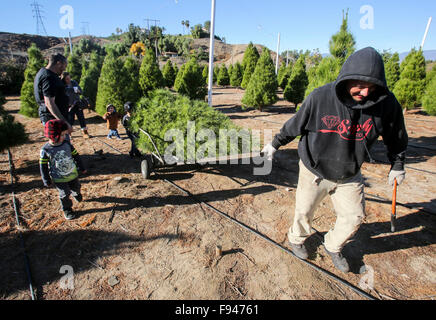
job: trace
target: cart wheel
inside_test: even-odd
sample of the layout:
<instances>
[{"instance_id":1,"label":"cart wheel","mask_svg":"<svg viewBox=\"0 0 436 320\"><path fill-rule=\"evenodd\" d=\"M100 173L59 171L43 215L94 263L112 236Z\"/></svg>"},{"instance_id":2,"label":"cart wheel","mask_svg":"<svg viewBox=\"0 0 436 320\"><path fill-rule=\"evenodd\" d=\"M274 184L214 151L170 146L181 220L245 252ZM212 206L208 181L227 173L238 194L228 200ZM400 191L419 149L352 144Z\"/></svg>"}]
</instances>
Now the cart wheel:
<instances>
[{"instance_id":1,"label":"cart wheel","mask_svg":"<svg viewBox=\"0 0 436 320\"><path fill-rule=\"evenodd\" d=\"M141 162L141 172L144 179L149 179L152 169L149 157L145 157L147 158Z\"/></svg>"}]
</instances>

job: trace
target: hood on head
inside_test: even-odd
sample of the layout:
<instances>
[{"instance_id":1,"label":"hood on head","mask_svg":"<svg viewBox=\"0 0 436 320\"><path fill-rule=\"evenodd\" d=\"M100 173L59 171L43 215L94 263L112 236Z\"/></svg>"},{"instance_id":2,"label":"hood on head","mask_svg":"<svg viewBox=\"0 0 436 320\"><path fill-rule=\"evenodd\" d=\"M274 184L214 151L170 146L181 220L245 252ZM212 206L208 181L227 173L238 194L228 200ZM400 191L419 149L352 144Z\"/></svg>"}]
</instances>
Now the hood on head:
<instances>
[{"instance_id":1,"label":"hood on head","mask_svg":"<svg viewBox=\"0 0 436 320\"><path fill-rule=\"evenodd\" d=\"M365 109L370 107L386 98L389 92L385 76L384 62L380 54L373 47L368 47L357 51L350 56L344 64L335 83L335 91L339 100L347 106L356 109ZM356 102L349 94L346 89L346 84L347 80L359 80L372 83L378 86L377 90L370 95L363 103Z\"/></svg>"}]
</instances>

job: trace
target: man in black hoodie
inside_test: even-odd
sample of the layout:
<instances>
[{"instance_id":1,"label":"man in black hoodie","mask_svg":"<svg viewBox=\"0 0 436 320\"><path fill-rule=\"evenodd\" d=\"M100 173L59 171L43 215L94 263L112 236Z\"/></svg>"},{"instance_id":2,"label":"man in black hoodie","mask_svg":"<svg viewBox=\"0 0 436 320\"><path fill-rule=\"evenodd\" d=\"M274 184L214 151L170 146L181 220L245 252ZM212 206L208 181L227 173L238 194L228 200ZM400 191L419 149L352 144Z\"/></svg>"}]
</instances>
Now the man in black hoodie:
<instances>
[{"instance_id":1,"label":"man in black hoodie","mask_svg":"<svg viewBox=\"0 0 436 320\"><path fill-rule=\"evenodd\" d=\"M408 139L401 107L394 95L388 90L382 57L375 49L369 47L358 51L349 57L343 66L337 80L315 90L308 96L295 116L285 123L279 134L275 136L271 144L266 145L263 151L271 161L274 154L280 147L289 143L297 136L301 136L298 148L300 159L299 180L296 195L296 205L293 226L289 229L288 238L293 252L302 259L307 259L308 254L303 242L312 234L311 226L316 207L327 194L331 196L337 218L334 228L327 233L324 240L324 248L331 257L336 268L344 272L349 272L348 263L341 253L343 246L357 231L365 216L364 197L364 187L360 169L372 145L381 135L386 146L391 166L388 182L392 185L396 178L398 185L405 179L404 162Z\"/></svg>"}]
</instances>

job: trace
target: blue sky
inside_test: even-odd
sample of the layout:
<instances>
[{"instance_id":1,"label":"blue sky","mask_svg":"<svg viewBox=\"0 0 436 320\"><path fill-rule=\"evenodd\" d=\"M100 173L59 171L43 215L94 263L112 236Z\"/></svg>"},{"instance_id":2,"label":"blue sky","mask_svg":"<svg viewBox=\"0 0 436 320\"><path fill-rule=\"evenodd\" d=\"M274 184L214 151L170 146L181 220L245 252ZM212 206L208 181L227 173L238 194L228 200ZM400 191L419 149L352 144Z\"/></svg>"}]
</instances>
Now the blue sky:
<instances>
[{"instance_id":1,"label":"blue sky","mask_svg":"<svg viewBox=\"0 0 436 320\"><path fill-rule=\"evenodd\" d=\"M283 0L216 0L216 34L226 38L227 43L238 44L252 42L262 44L275 51L277 44L277 34L281 33L280 52L289 49L318 49L323 53L328 53L328 42L332 34L336 33L340 27L343 9L349 8L349 28L355 37L358 49L371 45L377 49L404 52L420 46L429 17L434 16L424 49L429 50L436 50L436 0L399 1L395 0L335 0L329 1L313 0L309 1ZM37 0L42 7L45 27L49 35L58 36L66 36L70 30L73 36L80 35L83 27L82 22L89 22L90 33L97 36L109 36L118 27L125 30L130 22L145 27L145 18L161 20L159 24L167 29L166 33L174 34L183 33L182 20L189 20L191 26L210 20L211 0L98 0ZM32 34L36 33L36 24L30 4L35 0L22 0L10 1L2 0L2 9L0 13L0 31ZM74 30L61 29L59 22L63 16L59 9L64 5L70 5L74 10ZM373 28L365 29L361 28L361 19L367 17L368 11L361 13L361 7L367 5L374 10ZM366 18L365 22L370 23Z\"/></svg>"}]
</instances>

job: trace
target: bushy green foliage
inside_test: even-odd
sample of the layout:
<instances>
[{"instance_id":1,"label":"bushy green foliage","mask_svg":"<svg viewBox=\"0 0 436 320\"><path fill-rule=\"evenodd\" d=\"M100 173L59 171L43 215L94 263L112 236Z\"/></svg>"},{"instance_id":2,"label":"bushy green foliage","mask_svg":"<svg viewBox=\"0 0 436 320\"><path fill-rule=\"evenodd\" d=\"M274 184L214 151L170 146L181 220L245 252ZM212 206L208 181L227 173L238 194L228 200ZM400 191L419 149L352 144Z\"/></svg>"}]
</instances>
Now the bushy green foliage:
<instances>
[{"instance_id":1,"label":"bushy green foliage","mask_svg":"<svg viewBox=\"0 0 436 320\"><path fill-rule=\"evenodd\" d=\"M187 96L191 99L199 99L203 100L207 92L203 79L202 70L195 58L191 58L184 66L180 69L175 82L174 89L179 93Z\"/></svg>"},{"instance_id":2,"label":"bushy green foliage","mask_svg":"<svg viewBox=\"0 0 436 320\"><path fill-rule=\"evenodd\" d=\"M75 54L68 56L68 62L67 69L66 71L70 73L71 79L77 81L79 84L80 80L82 71L82 64L81 57Z\"/></svg>"},{"instance_id":3,"label":"bushy green foliage","mask_svg":"<svg viewBox=\"0 0 436 320\"><path fill-rule=\"evenodd\" d=\"M32 44L28 51L28 63L24 75L25 79L21 88L21 98L20 96L21 104L20 111L19 113L29 117L38 117L38 109L39 107L36 102L34 95L34 80L37 73L44 66L45 62L41 52L36 46L36 44Z\"/></svg>"},{"instance_id":4,"label":"bushy green foliage","mask_svg":"<svg viewBox=\"0 0 436 320\"><path fill-rule=\"evenodd\" d=\"M166 149L172 142L164 141L165 135L169 130L173 129L180 130L183 134L184 152L185 160L188 159L187 140L188 121L194 121L196 134L202 129L211 129L215 134L218 140L220 129L238 129L227 116L209 106L204 102L196 100L191 100L185 96L173 94L167 90L159 89L150 93L148 97L142 98L137 104L136 110L131 120L131 127L133 131L138 133L139 138L136 142L139 149L144 152L154 152L155 150L148 137L139 131L140 128L148 132L153 139L160 153L163 155ZM195 141L196 151L204 142ZM218 142L216 152L218 155ZM208 141L213 143L216 141Z\"/></svg>"},{"instance_id":5,"label":"bushy green foliage","mask_svg":"<svg viewBox=\"0 0 436 320\"><path fill-rule=\"evenodd\" d=\"M275 103L278 99L276 92L278 86L275 71L275 67L270 56L270 52L266 47L263 51L254 71L242 100L244 106L259 108L261 111L263 106L271 105Z\"/></svg>"},{"instance_id":6,"label":"bushy green foliage","mask_svg":"<svg viewBox=\"0 0 436 320\"><path fill-rule=\"evenodd\" d=\"M242 63L243 70L244 68L243 79L240 86L245 89L246 89L250 81L250 79L252 75L255 70L257 62L259 58L259 54L258 51L254 45L250 42L244 54L244 55Z\"/></svg>"},{"instance_id":7,"label":"bushy green foliage","mask_svg":"<svg viewBox=\"0 0 436 320\"><path fill-rule=\"evenodd\" d=\"M174 85L175 80L176 76L176 73L172 63L171 60L168 60L168 61L165 65L162 72L165 83L165 84L168 88L172 88Z\"/></svg>"},{"instance_id":8,"label":"bushy green foliage","mask_svg":"<svg viewBox=\"0 0 436 320\"><path fill-rule=\"evenodd\" d=\"M431 80L428 84L424 95L422 101L422 105L425 112L430 115L435 116L436 116L436 76L431 79Z\"/></svg>"},{"instance_id":9,"label":"bushy green foliage","mask_svg":"<svg viewBox=\"0 0 436 320\"><path fill-rule=\"evenodd\" d=\"M208 65L205 65L203 69L202 74L204 84L208 85L209 70Z\"/></svg>"},{"instance_id":10,"label":"bushy green foliage","mask_svg":"<svg viewBox=\"0 0 436 320\"><path fill-rule=\"evenodd\" d=\"M400 73L399 54L397 53L392 54L384 52L382 56L384 61L386 78L387 83L389 90L393 90L395 86L400 77Z\"/></svg>"},{"instance_id":11,"label":"bushy green foliage","mask_svg":"<svg viewBox=\"0 0 436 320\"><path fill-rule=\"evenodd\" d=\"M88 67L82 70L82 76L80 80L80 86L83 91L83 95L89 99L91 106L95 108L96 102L97 93L98 85L98 79L99 79L104 57L95 52L94 51L91 55Z\"/></svg>"},{"instance_id":12,"label":"bushy green foliage","mask_svg":"<svg viewBox=\"0 0 436 320\"><path fill-rule=\"evenodd\" d=\"M428 85L433 79L434 78L436 77L436 64L434 64L434 65L430 71L426 73L426 85Z\"/></svg>"},{"instance_id":13,"label":"bushy green foliage","mask_svg":"<svg viewBox=\"0 0 436 320\"><path fill-rule=\"evenodd\" d=\"M279 70L277 78L278 80L278 86L282 88L284 90L286 87L288 83L288 80L291 75L293 66L293 62L291 61L290 61L287 67L283 64Z\"/></svg>"},{"instance_id":14,"label":"bushy green foliage","mask_svg":"<svg viewBox=\"0 0 436 320\"><path fill-rule=\"evenodd\" d=\"M413 49L400 65L400 78L394 88L393 92L401 105L407 109L411 109L420 104L425 90L425 79L426 75L425 66L425 59L422 50L417 51Z\"/></svg>"},{"instance_id":15,"label":"bushy green foliage","mask_svg":"<svg viewBox=\"0 0 436 320\"><path fill-rule=\"evenodd\" d=\"M309 85L308 86L305 93L306 98L313 90L317 88L325 85L336 80L339 75L342 65L341 59L337 59L331 56L323 59L318 66L311 68L308 72Z\"/></svg>"},{"instance_id":16,"label":"bushy green foliage","mask_svg":"<svg viewBox=\"0 0 436 320\"><path fill-rule=\"evenodd\" d=\"M128 77L126 89L126 97L125 99L134 103L139 100L141 96L141 92L139 84L139 72L141 64L139 59L134 57L130 56L125 59L124 66Z\"/></svg>"},{"instance_id":17,"label":"bushy green foliage","mask_svg":"<svg viewBox=\"0 0 436 320\"><path fill-rule=\"evenodd\" d=\"M333 57L340 59L344 62L355 50L355 43L354 36L349 32L348 27L348 9L346 14L343 12L342 24L338 33L334 34L329 42L330 53L331 53Z\"/></svg>"},{"instance_id":18,"label":"bushy green foliage","mask_svg":"<svg viewBox=\"0 0 436 320\"><path fill-rule=\"evenodd\" d=\"M143 95L147 95L148 92L155 89L164 87L165 83L154 53L152 49L147 49L147 50L142 62L139 74L139 84Z\"/></svg>"},{"instance_id":19,"label":"bushy green foliage","mask_svg":"<svg viewBox=\"0 0 436 320\"><path fill-rule=\"evenodd\" d=\"M219 71L217 79L217 84L221 86L225 86L230 84L230 80L227 67L224 65L223 64Z\"/></svg>"},{"instance_id":20,"label":"bushy green foliage","mask_svg":"<svg viewBox=\"0 0 436 320\"><path fill-rule=\"evenodd\" d=\"M7 59L0 63L0 91L6 94L17 94L19 93L24 82L24 72L26 67L24 64L20 63L14 59Z\"/></svg>"},{"instance_id":21,"label":"bushy green foliage","mask_svg":"<svg viewBox=\"0 0 436 320\"><path fill-rule=\"evenodd\" d=\"M113 42L108 44L103 48L105 48L105 52L109 55L111 55L115 57L120 57L129 54L129 52L130 46L128 46L124 43L117 42Z\"/></svg>"},{"instance_id":22,"label":"bushy green foliage","mask_svg":"<svg viewBox=\"0 0 436 320\"><path fill-rule=\"evenodd\" d=\"M240 87L242 82L243 74L242 66L241 65L238 61L233 67L232 71L230 75L230 85L236 87Z\"/></svg>"},{"instance_id":23,"label":"bushy green foliage","mask_svg":"<svg viewBox=\"0 0 436 320\"><path fill-rule=\"evenodd\" d=\"M113 55L107 55L104 61L98 83L98 87L96 103L96 112L102 115L106 112L106 108L108 104L112 104L116 107L118 112L122 113L124 104L127 100L127 90L129 77L121 58L114 57Z\"/></svg>"},{"instance_id":24,"label":"bushy green foliage","mask_svg":"<svg viewBox=\"0 0 436 320\"><path fill-rule=\"evenodd\" d=\"M5 100L0 92L0 153L7 149L24 143L28 140L28 136L23 125L15 121L14 117L6 112L3 107Z\"/></svg>"},{"instance_id":25,"label":"bushy green foliage","mask_svg":"<svg viewBox=\"0 0 436 320\"><path fill-rule=\"evenodd\" d=\"M293 68L284 92L284 97L286 100L294 103L296 107L304 100L304 96L308 83L308 78L306 73L305 56L300 56L300 57L295 64Z\"/></svg>"},{"instance_id":26,"label":"bushy green foliage","mask_svg":"<svg viewBox=\"0 0 436 320\"><path fill-rule=\"evenodd\" d=\"M183 76L186 65L187 64L183 64L179 69L176 76L174 84L174 88L177 92L177 89L181 87L182 83Z\"/></svg>"}]
</instances>

